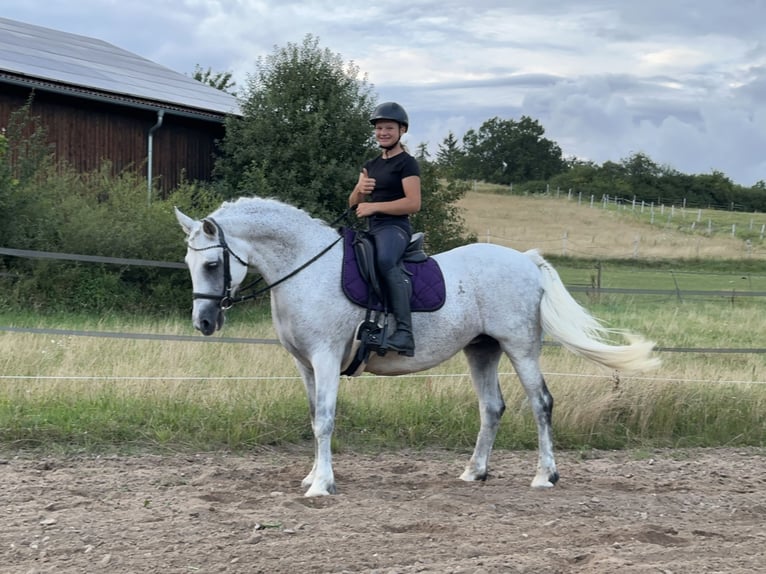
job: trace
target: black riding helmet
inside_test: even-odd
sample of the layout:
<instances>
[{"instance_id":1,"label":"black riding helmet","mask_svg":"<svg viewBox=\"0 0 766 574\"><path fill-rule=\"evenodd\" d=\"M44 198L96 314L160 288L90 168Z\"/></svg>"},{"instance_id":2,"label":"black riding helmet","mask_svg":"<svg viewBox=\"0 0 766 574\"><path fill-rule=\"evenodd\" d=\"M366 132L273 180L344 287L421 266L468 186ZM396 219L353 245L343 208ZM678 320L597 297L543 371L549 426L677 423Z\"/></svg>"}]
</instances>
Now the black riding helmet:
<instances>
[{"instance_id":1,"label":"black riding helmet","mask_svg":"<svg viewBox=\"0 0 766 574\"><path fill-rule=\"evenodd\" d=\"M385 102L377 106L370 118L370 123L374 125L379 120L389 120L397 122L401 125L403 125L406 131L408 130L409 122L407 113L401 105L395 102Z\"/></svg>"}]
</instances>

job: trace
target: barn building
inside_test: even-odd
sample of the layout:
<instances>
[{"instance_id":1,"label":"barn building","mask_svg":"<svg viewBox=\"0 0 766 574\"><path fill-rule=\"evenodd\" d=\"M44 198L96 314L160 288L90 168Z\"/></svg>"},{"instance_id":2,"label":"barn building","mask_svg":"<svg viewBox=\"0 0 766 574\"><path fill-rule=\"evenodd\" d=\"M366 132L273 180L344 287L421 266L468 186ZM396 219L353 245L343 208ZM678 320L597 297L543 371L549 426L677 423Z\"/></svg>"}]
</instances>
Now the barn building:
<instances>
[{"instance_id":1,"label":"barn building","mask_svg":"<svg viewBox=\"0 0 766 574\"><path fill-rule=\"evenodd\" d=\"M205 181L211 178L216 141L223 137L225 116L239 113L238 102L234 96L100 40L0 18L0 128L6 126L10 115L32 98L31 112L41 120L57 158L66 161L80 171L94 171L107 159L116 173L129 168L147 174L150 187L164 193L175 187L182 178Z\"/></svg>"}]
</instances>

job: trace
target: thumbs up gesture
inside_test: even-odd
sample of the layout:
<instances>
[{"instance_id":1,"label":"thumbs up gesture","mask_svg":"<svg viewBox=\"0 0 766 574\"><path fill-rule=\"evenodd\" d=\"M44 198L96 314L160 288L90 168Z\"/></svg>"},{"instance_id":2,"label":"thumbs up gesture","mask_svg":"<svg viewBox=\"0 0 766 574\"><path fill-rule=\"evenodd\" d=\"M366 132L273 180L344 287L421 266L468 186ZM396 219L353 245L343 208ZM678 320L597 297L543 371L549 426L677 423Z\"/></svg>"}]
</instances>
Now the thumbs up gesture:
<instances>
[{"instance_id":1,"label":"thumbs up gesture","mask_svg":"<svg viewBox=\"0 0 766 574\"><path fill-rule=\"evenodd\" d=\"M350 201L355 207L355 213L357 217L368 217L374 213L376 204L369 201L372 193L375 187L376 182L375 178L370 178L365 167L360 174L352 195Z\"/></svg>"},{"instance_id":2,"label":"thumbs up gesture","mask_svg":"<svg viewBox=\"0 0 766 574\"><path fill-rule=\"evenodd\" d=\"M370 178L366 168L363 168L362 172L359 174L359 178L356 187L357 191L361 194L369 195L374 190L376 181L374 178Z\"/></svg>"}]
</instances>

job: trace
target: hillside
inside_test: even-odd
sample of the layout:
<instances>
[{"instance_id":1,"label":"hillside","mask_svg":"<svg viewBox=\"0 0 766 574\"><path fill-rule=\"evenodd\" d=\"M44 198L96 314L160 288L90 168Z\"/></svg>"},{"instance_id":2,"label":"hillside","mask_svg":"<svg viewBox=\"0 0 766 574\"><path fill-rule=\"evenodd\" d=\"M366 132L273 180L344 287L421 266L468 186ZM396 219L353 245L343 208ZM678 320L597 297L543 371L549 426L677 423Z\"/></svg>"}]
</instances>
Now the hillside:
<instances>
[{"instance_id":1,"label":"hillside","mask_svg":"<svg viewBox=\"0 0 766 574\"><path fill-rule=\"evenodd\" d=\"M521 250L536 248L544 254L591 258L606 258L677 259L681 258L726 259L766 259L766 245L756 237L748 250L745 241L722 232L708 236L699 230L692 232L692 213L683 218L679 212L671 222L665 217L657 217L654 224L634 212L603 209L599 203L593 207L587 204L579 205L576 200L543 196L515 196L472 191L459 203L468 229L477 234L479 240L505 245ZM756 219L759 227L766 218L764 214L739 214L744 218Z\"/></svg>"}]
</instances>

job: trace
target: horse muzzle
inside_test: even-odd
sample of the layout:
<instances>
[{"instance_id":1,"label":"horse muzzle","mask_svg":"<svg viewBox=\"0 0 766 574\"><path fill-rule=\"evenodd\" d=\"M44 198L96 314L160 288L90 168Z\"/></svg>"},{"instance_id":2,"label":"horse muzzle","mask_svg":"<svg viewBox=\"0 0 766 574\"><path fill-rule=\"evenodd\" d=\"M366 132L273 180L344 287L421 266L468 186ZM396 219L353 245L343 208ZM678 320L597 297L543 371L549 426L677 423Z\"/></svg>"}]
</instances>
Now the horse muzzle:
<instances>
[{"instance_id":1,"label":"horse muzzle","mask_svg":"<svg viewBox=\"0 0 766 574\"><path fill-rule=\"evenodd\" d=\"M225 319L224 311L220 306L212 304L196 306L193 315L193 326L205 336L209 336L213 334L218 330L222 329Z\"/></svg>"}]
</instances>

